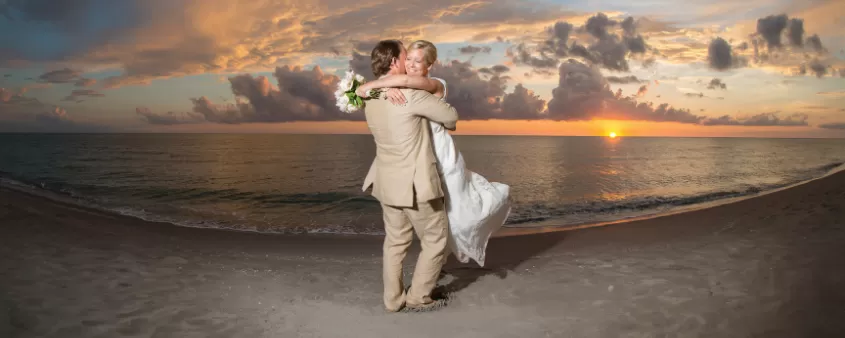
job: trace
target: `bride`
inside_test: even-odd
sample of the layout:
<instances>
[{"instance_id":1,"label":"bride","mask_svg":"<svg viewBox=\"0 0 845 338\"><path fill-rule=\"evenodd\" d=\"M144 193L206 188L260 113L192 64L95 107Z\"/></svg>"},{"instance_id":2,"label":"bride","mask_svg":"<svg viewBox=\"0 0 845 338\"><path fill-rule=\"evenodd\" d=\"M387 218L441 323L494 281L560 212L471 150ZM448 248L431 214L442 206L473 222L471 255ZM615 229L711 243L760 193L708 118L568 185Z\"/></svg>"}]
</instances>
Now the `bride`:
<instances>
[{"instance_id":1,"label":"bride","mask_svg":"<svg viewBox=\"0 0 845 338\"><path fill-rule=\"evenodd\" d=\"M492 234L504 224L511 210L508 185L496 182L489 182L482 176L467 169L462 156L455 146L451 136L443 126L435 122L430 122L431 126L433 145L446 192L447 212L449 223L449 246L452 252L460 262L467 263L471 259L475 260L480 266L484 266L487 243ZM428 73L438 57L436 47L428 41L418 40L409 45L405 62L407 75L393 75L362 84L355 93L365 98L371 89L404 87L425 90L444 100L447 98L447 84L443 79L429 77ZM398 90L392 94L404 99ZM394 104L403 104L394 100Z\"/></svg>"}]
</instances>

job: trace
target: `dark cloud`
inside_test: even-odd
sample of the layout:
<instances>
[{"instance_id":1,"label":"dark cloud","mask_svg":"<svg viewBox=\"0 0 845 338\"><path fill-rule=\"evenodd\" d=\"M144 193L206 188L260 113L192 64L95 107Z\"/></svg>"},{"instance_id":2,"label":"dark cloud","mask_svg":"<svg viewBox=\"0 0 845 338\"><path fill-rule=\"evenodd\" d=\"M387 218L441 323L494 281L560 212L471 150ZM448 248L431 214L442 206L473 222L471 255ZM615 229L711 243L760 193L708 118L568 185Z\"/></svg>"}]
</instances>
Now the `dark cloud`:
<instances>
[{"instance_id":1,"label":"dark cloud","mask_svg":"<svg viewBox=\"0 0 845 338\"><path fill-rule=\"evenodd\" d=\"M825 65L817 59L814 59L809 62L801 65L798 70L798 74L805 75L809 72L811 72L819 78L824 77L828 72L829 67Z\"/></svg>"},{"instance_id":2,"label":"dark cloud","mask_svg":"<svg viewBox=\"0 0 845 338\"><path fill-rule=\"evenodd\" d=\"M628 17L622 22L623 34L625 43L629 51L634 54L642 54L647 51L648 47L644 39L641 35L637 34L637 24L632 17Z\"/></svg>"},{"instance_id":3,"label":"dark cloud","mask_svg":"<svg viewBox=\"0 0 845 338\"><path fill-rule=\"evenodd\" d=\"M557 87L553 89L552 98L549 102L547 110L551 119L560 120L588 120L595 116L600 115L604 107L604 101L613 96L600 72L596 69L574 60L570 59L559 67L559 82Z\"/></svg>"},{"instance_id":4,"label":"dark cloud","mask_svg":"<svg viewBox=\"0 0 845 338\"><path fill-rule=\"evenodd\" d=\"M816 76L820 78L826 75L828 71L828 67L823 64L818 60L812 60L809 65L810 69Z\"/></svg>"},{"instance_id":5,"label":"dark cloud","mask_svg":"<svg viewBox=\"0 0 845 338\"><path fill-rule=\"evenodd\" d=\"M598 59L601 65L605 68L618 71L629 71L629 66L626 58L628 50L627 44L619 40L619 38L615 35L608 35L591 46L590 50L594 56Z\"/></svg>"},{"instance_id":6,"label":"dark cloud","mask_svg":"<svg viewBox=\"0 0 845 338\"><path fill-rule=\"evenodd\" d=\"M827 123L818 125L819 128L828 129L830 129L845 130L845 122L840 122L836 123Z\"/></svg>"},{"instance_id":7,"label":"dark cloud","mask_svg":"<svg viewBox=\"0 0 845 338\"><path fill-rule=\"evenodd\" d=\"M639 53L641 54L647 52L647 45L643 37L639 35L633 37L625 37L625 42L629 51L632 53Z\"/></svg>"},{"instance_id":8,"label":"dark cloud","mask_svg":"<svg viewBox=\"0 0 845 338\"><path fill-rule=\"evenodd\" d=\"M566 22L558 21L548 30L549 38L545 43L547 48L551 50L557 57L564 57L568 55L568 49L567 45L571 34L573 32L574 26Z\"/></svg>"},{"instance_id":9,"label":"dark cloud","mask_svg":"<svg viewBox=\"0 0 845 338\"><path fill-rule=\"evenodd\" d=\"M496 65L492 67L492 70L497 73L504 73L509 71L510 69L509 67L502 65Z\"/></svg>"},{"instance_id":10,"label":"dark cloud","mask_svg":"<svg viewBox=\"0 0 845 338\"><path fill-rule=\"evenodd\" d=\"M708 61L711 68L721 71L733 68L745 66L745 60L739 56L733 53L731 45L727 41L720 37L715 38L717 39L712 40L708 48Z\"/></svg>"},{"instance_id":11,"label":"dark cloud","mask_svg":"<svg viewBox=\"0 0 845 338\"><path fill-rule=\"evenodd\" d=\"M501 116L506 116L510 119L523 119L530 120L539 118L544 110L546 102L532 91L526 88L521 84L517 84L514 88L513 92L505 95L502 101L502 112Z\"/></svg>"},{"instance_id":12,"label":"dark cloud","mask_svg":"<svg viewBox=\"0 0 845 338\"><path fill-rule=\"evenodd\" d=\"M371 63L371 59L369 53L365 54L360 54L354 51L349 62L349 69L356 73L361 75L368 81L374 80L374 75L372 71Z\"/></svg>"},{"instance_id":13,"label":"dark cloud","mask_svg":"<svg viewBox=\"0 0 845 338\"><path fill-rule=\"evenodd\" d=\"M806 44L813 48L816 52L821 53L825 52L825 48L823 46L819 36L817 34L813 34L815 35L809 36L806 40Z\"/></svg>"},{"instance_id":14,"label":"dark cloud","mask_svg":"<svg viewBox=\"0 0 845 338\"><path fill-rule=\"evenodd\" d=\"M180 114L174 113L156 114L143 107L136 108L136 113L152 124L178 124L207 122L232 124L250 122L330 121L335 120L364 120L363 113L345 114L335 108L333 93L339 79L335 75L323 74L317 66L312 70L303 70L298 67L278 67L274 75L278 82L278 88L272 86L266 77L256 77L246 74L229 78L233 93L238 101L233 104L215 104L206 97L191 99L193 106L192 112ZM509 76L502 75L510 69L501 65L488 68L486 72L474 69L469 62L452 61L446 64L436 63L431 76L442 78L448 83L448 102L459 111L462 120L511 119L538 119L545 106L545 101L521 84L517 84L512 93L504 93Z\"/></svg>"},{"instance_id":15,"label":"dark cloud","mask_svg":"<svg viewBox=\"0 0 845 338\"><path fill-rule=\"evenodd\" d=\"M495 75L500 75L510 71L510 68L506 66L502 65L496 65L492 67L483 67L478 69L478 72L483 74L492 75L497 74Z\"/></svg>"},{"instance_id":16,"label":"dark cloud","mask_svg":"<svg viewBox=\"0 0 845 338\"><path fill-rule=\"evenodd\" d=\"M147 122L160 124L197 123L204 121L215 123L232 124L259 122L325 121L340 120L363 120L363 114L348 114L340 112L335 106L333 93L339 80L337 76L323 73L319 67L315 67L311 70L304 70L299 67L277 67L273 75L276 79L278 86L273 86L267 77L262 76L254 77L248 74L237 75L229 78L232 91L236 98L236 104L216 104L206 97L192 98L193 109L191 113L181 114L155 114L143 109L136 109L136 113L144 117Z\"/></svg>"},{"instance_id":17,"label":"dark cloud","mask_svg":"<svg viewBox=\"0 0 845 338\"><path fill-rule=\"evenodd\" d=\"M587 49L587 47L582 45L577 42L573 42L573 43L570 49L570 53L574 56L580 57L585 60L592 64L598 63L598 59Z\"/></svg>"},{"instance_id":18,"label":"dark cloud","mask_svg":"<svg viewBox=\"0 0 845 338\"><path fill-rule=\"evenodd\" d=\"M64 68L47 72L39 76L37 80L42 83L61 84L68 83L72 83L76 86L81 87L87 87L92 86L98 82L94 79L86 78L82 77L82 72L68 68Z\"/></svg>"},{"instance_id":19,"label":"dark cloud","mask_svg":"<svg viewBox=\"0 0 845 338\"><path fill-rule=\"evenodd\" d=\"M756 32L750 36L750 42L753 46L753 63L759 65L770 65L781 68L792 69L795 75L814 75L822 77L831 72L828 66L822 65L818 59L809 60L817 56L809 55L808 51L813 51L820 56L828 53L818 34L808 35L805 29L805 20L801 18L789 18L785 14L773 15L758 19ZM737 59L742 67L749 63L741 57ZM823 62L829 62L830 58L824 57ZM765 44L767 48L761 48Z\"/></svg>"},{"instance_id":20,"label":"dark cloud","mask_svg":"<svg viewBox=\"0 0 845 338\"><path fill-rule=\"evenodd\" d=\"M487 53L489 54L491 52L492 48L488 46L479 46L467 45L469 46L460 47L459 49L460 53L465 54L470 54Z\"/></svg>"},{"instance_id":21,"label":"dark cloud","mask_svg":"<svg viewBox=\"0 0 845 338\"><path fill-rule=\"evenodd\" d=\"M788 31L787 35L791 44L797 46L803 46L804 27L804 23L803 19L795 18L789 19Z\"/></svg>"},{"instance_id":22,"label":"dark cloud","mask_svg":"<svg viewBox=\"0 0 845 338\"><path fill-rule=\"evenodd\" d=\"M261 76L256 78L250 75L239 75L229 79L234 96L248 100L250 109L244 109L245 105L240 105L236 111L225 109L222 115L220 110L208 105L204 105L202 101L195 101L195 112L200 112L211 122L231 123L235 121L242 122L268 122L313 121L361 119L362 114L346 114L339 111L334 104L334 92L339 79L335 76L330 74L324 74L319 67L315 67L311 70L303 70L299 67L277 67L274 76L278 82L278 88L274 88L266 77Z\"/></svg>"},{"instance_id":23,"label":"dark cloud","mask_svg":"<svg viewBox=\"0 0 845 338\"><path fill-rule=\"evenodd\" d=\"M702 125L712 126L719 125L742 126L807 126L808 115L799 113L789 115L785 118L778 117L778 112L771 113L763 113L746 118L740 119L732 117L726 115L718 118L710 118L702 121Z\"/></svg>"},{"instance_id":24,"label":"dark cloud","mask_svg":"<svg viewBox=\"0 0 845 338\"><path fill-rule=\"evenodd\" d=\"M617 71L629 71L628 55L643 54L647 52L649 48L644 38L636 32L637 24L633 17L629 17L620 23L610 19L603 13L598 13L588 19L585 25L577 28L566 22L558 22L552 27L546 30L547 37L537 49L536 56L523 44L518 45L516 52L509 55L515 63L528 65L534 68L555 68L559 63L559 59L565 57L577 57L591 64L597 64L606 69ZM588 46L575 41L568 46L570 36L573 32L588 33L592 40ZM617 25L621 25L623 34L621 36L609 30Z\"/></svg>"},{"instance_id":25,"label":"dark cloud","mask_svg":"<svg viewBox=\"0 0 845 338\"><path fill-rule=\"evenodd\" d=\"M598 40L585 49L583 46L573 44L571 54L580 56L589 62L601 64L606 69L618 71L628 71L629 69L627 58L629 54L642 54L646 52L648 48L644 38L640 35L636 33L636 24L633 17L628 17L622 22L623 36L609 33L608 28L619 24L615 21L609 20L604 13L599 13L588 20L584 29Z\"/></svg>"},{"instance_id":26,"label":"dark cloud","mask_svg":"<svg viewBox=\"0 0 845 338\"><path fill-rule=\"evenodd\" d=\"M635 23L633 17L628 17L622 21L621 26L625 35L634 35L636 31Z\"/></svg>"},{"instance_id":27,"label":"dark cloud","mask_svg":"<svg viewBox=\"0 0 845 338\"><path fill-rule=\"evenodd\" d=\"M502 112L501 99L505 92L507 77L495 74L486 76L490 79L484 79L477 70L473 69L470 63L454 60L447 64L438 63L432 70L431 75L445 80L448 86L447 101L459 112L461 119L466 120L498 118L506 119L511 118Z\"/></svg>"},{"instance_id":28,"label":"dark cloud","mask_svg":"<svg viewBox=\"0 0 845 338\"><path fill-rule=\"evenodd\" d=\"M158 114L152 113L147 107L136 107L136 114L141 115L146 123L157 125L167 125L188 124L205 122L204 116L195 112L179 113L169 112L165 114Z\"/></svg>"},{"instance_id":29,"label":"dark cloud","mask_svg":"<svg viewBox=\"0 0 845 338\"><path fill-rule=\"evenodd\" d=\"M97 91L93 90L73 90L70 95L69 95L62 100L67 101L77 101L81 98L104 97L105 95Z\"/></svg>"},{"instance_id":30,"label":"dark cloud","mask_svg":"<svg viewBox=\"0 0 845 338\"><path fill-rule=\"evenodd\" d=\"M197 119L199 122L203 120L208 122L226 124L235 124L260 121L256 116L255 109L250 102L246 102L238 97L235 104L216 104L211 101L207 97L203 96L199 98L190 98L193 105L193 113L200 114L197 116L202 116L202 120ZM259 87L264 85L265 76L254 79L250 76L246 75L241 75L240 81L256 80ZM278 122L291 121L297 120L292 118L283 118ZM285 111L279 111L278 114L285 115ZM234 81L239 78L230 78L230 81ZM265 85L269 85L268 81Z\"/></svg>"},{"instance_id":31,"label":"dark cloud","mask_svg":"<svg viewBox=\"0 0 845 338\"><path fill-rule=\"evenodd\" d=\"M754 46L754 54L755 62L760 62L775 61L779 56L773 53L773 50L781 49L784 45L782 38L785 36L789 45L799 48L810 48L819 54L827 52L817 34L810 35L805 38L806 32L803 18L789 18L784 14L779 15L771 15L757 20L757 31L752 39ZM762 53L758 45L765 42L770 53Z\"/></svg>"},{"instance_id":32,"label":"dark cloud","mask_svg":"<svg viewBox=\"0 0 845 338\"><path fill-rule=\"evenodd\" d=\"M774 49L782 47L781 35L788 23L788 17L784 14L779 15L771 15L757 20L757 33L763 37L767 43L768 49ZM803 23L802 21L801 29L803 34Z\"/></svg>"},{"instance_id":33,"label":"dark cloud","mask_svg":"<svg viewBox=\"0 0 845 338\"><path fill-rule=\"evenodd\" d=\"M80 80L81 72L67 68L46 72L38 77L39 81L43 82L54 83L74 83Z\"/></svg>"},{"instance_id":34,"label":"dark cloud","mask_svg":"<svg viewBox=\"0 0 845 338\"><path fill-rule=\"evenodd\" d=\"M531 55L524 43L521 43L514 47L508 48L507 52L507 56L511 58L516 64L524 64L536 69L548 69L557 67L559 62L558 58L549 56L545 51L540 51L540 56Z\"/></svg>"},{"instance_id":35,"label":"dark cloud","mask_svg":"<svg viewBox=\"0 0 845 338\"><path fill-rule=\"evenodd\" d=\"M693 123L698 123L703 117L692 114L689 110L673 108L667 104L661 104L655 107L652 103L644 103L638 102L631 97L622 97L621 92L613 93L610 89L607 81L595 66L592 67L578 61L571 59L561 65L559 69L560 78L558 85L553 91L553 98L549 101L547 109L548 117L553 120L572 120L609 119Z\"/></svg>"},{"instance_id":36,"label":"dark cloud","mask_svg":"<svg viewBox=\"0 0 845 338\"><path fill-rule=\"evenodd\" d=\"M589 33L596 38L600 40L608 36L608 28L615 26L617 22L608 18L604 13L599 13L594 16L589 18L585 24L584 29Z\"/></svg>"},{"instance_id":37,"label":"dark cloud","mask_svg":"<svg viewBox=\"0 0 845 338\"><path fill-rule=\"evenodd\" d=\"M709 83L707 86L707 88L712 90L717 89L726 89L726 85L721 79L717 78L713 78Z\"/></svg>"},{"instance_id":38,"label":"dark cloud","mask_svg":"<svg viewBox=\"0 0 845 338\"><path fill-rule=\"evenodd\" d=\"M633 75L629 75L629 76L620 77L614 76L610 76L606 77L606 79L609 83L624 84L647 82L646 80L641 80L637 78L637 77Z\"/></svg>"},{"instance_id":39,"label":"dark cloud","mask_svg":"<svg viewBox=\"0 0 845 338\"><path fill-rule=\"evenodd\" d=\"M509 69L504 66L474 70L469 62L452 61L446 64L436 63L431 76L443 78L448 84L448 102L458 110L462 120L512 119L531 120L543 119L560 120L580 120L603 119L634 120L712 125L806 125L806 115L795 115L782 119L772 114L763 114L746 119L726 117L711 119L692 114L690 110L674 108L667 104L654 105L650 102L636 102L635 97L643 97L648 92L648 85L642 85L635 94L625 98L620 90L615 93L610 90L608 81L596 67L571 59L559 66L560 83L553 91L553 98L548 104L532 91L517 83L511 93L505 93L509 77L504 75ZM163 125L210 122L223 123L356 120L363 120L363 114L344 114L335 109L333 94L338 78L333 75L323 74L317 66L311 70L303 70L298 67L278 67L274 75L278 83L277 88L271 85L268 78L245 74L229 78L236 104L215 104L206 97L191 99L193 106L192 112L156 114L143 107L138 107L135 112L148 123ZM634 77L625 77L623 81L636 81Z\"/></svg>"}]
</instances>

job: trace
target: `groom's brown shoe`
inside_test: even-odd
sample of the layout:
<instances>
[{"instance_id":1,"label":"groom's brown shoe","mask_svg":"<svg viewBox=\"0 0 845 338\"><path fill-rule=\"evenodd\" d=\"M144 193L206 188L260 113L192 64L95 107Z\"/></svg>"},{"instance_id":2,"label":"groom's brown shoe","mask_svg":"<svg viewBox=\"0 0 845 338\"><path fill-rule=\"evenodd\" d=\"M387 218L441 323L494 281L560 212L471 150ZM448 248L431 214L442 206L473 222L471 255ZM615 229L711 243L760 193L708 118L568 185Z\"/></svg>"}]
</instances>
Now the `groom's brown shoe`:
<instances>
[{"instance_id":1,"label":"groom's brown shoe","mask_svg":"<svg viewBox=\"0 0 845 338\"><path fill-rule=\"evenodd\" d=\"M434 289L431 296L432 301L427 303L421 304L414 304L406 303L404 308L401 310L404 312L425 312L436 311L441 309L447 306L449 301L449 296L440 289Z\"/></svg>"},{"instance_id":2,"label":"groom's brown shoe","mask_svg":"<svg viewBox=\"0 0 845 338\"><path fill-rule=\"evenodd\" d=\"M447 299L440 299L424 304L408 304L400 311L405 312L428 312L435 311L439 310L443 308L447 305Z\"/></svg>"}]
</instances>

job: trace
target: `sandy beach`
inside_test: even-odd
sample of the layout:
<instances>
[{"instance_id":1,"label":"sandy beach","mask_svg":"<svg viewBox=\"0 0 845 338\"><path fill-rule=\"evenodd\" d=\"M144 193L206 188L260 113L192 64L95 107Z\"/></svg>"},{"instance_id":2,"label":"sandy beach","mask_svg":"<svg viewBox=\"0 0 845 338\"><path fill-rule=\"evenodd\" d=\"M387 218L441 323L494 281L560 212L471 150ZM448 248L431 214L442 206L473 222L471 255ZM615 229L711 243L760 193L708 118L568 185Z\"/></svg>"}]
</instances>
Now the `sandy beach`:
<instances>
[{"instance_id":1,"label":"sandy beach","mask_svg":"<svg viewBox=\"0 0 845 338\"><path fill-rule=\"evenodd\" d=\"M7 188L0 188L0 337L768 337L841 337L845 326L845 171L789 189L719 207L651 219L578 230L493 238L488 249L488 266L448 264L440 284L452 296L448 308L433 313L386 313L381 306L381 238L376 236L312 235L270 235L179 227L115 215L53 201Z\"/></svg>"}]
</instances>

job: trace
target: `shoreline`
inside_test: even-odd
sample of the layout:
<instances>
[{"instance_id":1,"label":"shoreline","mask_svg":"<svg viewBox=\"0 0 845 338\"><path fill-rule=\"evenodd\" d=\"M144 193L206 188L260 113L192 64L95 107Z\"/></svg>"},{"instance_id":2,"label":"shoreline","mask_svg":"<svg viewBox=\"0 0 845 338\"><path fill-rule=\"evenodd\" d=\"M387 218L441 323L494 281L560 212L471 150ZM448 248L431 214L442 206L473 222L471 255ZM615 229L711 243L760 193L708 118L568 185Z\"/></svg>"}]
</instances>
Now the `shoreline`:
<instances>
[{"instance_id":1,"label":"shoreline","mask_svg":"<svg viewBox=\"0 0 845 338\"><path fill-rule=\"evenodd\" d=\"M786 185L781 187L741 196L719 199L675 208L675 210L669 210L649 215L636 216L622 219L602 222L595 222L567 225L548 225L522 228L520 227L504 227L493 236L496 237L527 235L552 232L565 231L569 231L614 225L621 225L632 222L643 221L704 210L715 208L740 202L764 196L798 187L845 171L845 163L842 163L820 176L806 180Z\"/></svg>"},{"instance_id":2,"label":"shoreline","mask_svg":"<svg viewBox=\"0 0 845 338\"><path fill-rule=\"evenodd\" d=\"M794 188L845 171L845 163L840 163L820 176L789 184L780 187L740 196L724 198L674 207L667 210L643 215L626 217L614 220L557 225L551 220L525 223L529 226L503 226L493 234L491 238L532 235L554 232L561 232L616 225L648 220L710 209L751 199ZM145 222L168 224L175 227L216 230L271 235L281 235L304 236L304 235L354 237L358 236L373 237L381 237L385 234L355 233L344 233L324 231L302 232L273 232L215 227L192 226L170 221L154 220L137 215L123 213L118 211L82 202L71 196L66 196L57 192L41 188L31 184L7 178L0 177L0 188L8 189L51 201L107 214L131 218Z\"/></svg>"},{"instance_id":3,"label":"shoreline","mask_svg":"<svg viewBox=\"0 0 845 338\"><path fill-rule=\"evenodd\" d=\"M624 224L709 209L763 196L803 185L829 176L845 170L845 163L840 163L820 176L774 188L741 196L723 198L669 208L668 210L643 215L626 217L615 220L556 225L553 220L548 220L525 223L529 226L503 226L493 234L492 238L540 234L552 232L567 231ZM244 229L235 229L216 227L193 226L171 221L149 219L142 216L124 213L103 207L88 204L79 200L72 196L67 196L57 192L41 188L29 183L19 181L9 178L0 177L0 188L4 188L56 202L109 214L133 218L144 222L161 223L183 228L206 229L272 235L293 235L300 236L304 235L327 236L360 236L381 237L385 234L357 233L344 233L324 231L294 232L273 232Z\"/></svg>"},{"instance_id":4,"label":"shoreline","mask_svg":"<svg viewBox=\"0 0 845 338\"><path fill-rule=\"evenodd\" d=\"M575 337L666 336L701 337L835 337L845 331L845 264L845 170L795 187L717 207L610 226L490 239L485 267L448 260L438 287L450 295L449 305L441 311L421 314L385 314L381 302L381 237L363 235L275 235L230 231L210 231L150 222L50 200L0 186L0 292L0 337L234 337L436 336L521 337L571 336ZM414 242L405 263L406 279L412 270L419 244Z\"/></svg>"}]
</instances>

